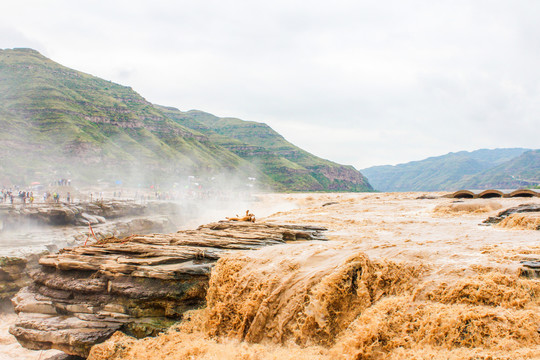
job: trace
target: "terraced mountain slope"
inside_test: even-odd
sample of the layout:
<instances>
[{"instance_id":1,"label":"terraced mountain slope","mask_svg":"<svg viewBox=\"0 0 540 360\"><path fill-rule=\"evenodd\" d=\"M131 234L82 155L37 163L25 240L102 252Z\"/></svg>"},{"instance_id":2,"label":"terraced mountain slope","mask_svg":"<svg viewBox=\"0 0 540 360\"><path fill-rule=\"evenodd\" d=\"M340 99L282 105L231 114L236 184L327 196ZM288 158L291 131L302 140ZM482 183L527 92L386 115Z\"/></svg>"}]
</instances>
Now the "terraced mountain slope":
<instances>
[{"instance_id":1,"label":"terraced mountain slope","mask_svg":"<svg viewBox=\"0 0 540 360\"><path fill-rule=\"evenodd\" d=\"M2 172L15 181L22 182L45 175L71 173L72 177L91 179L105 177L146 180L153 181L146 177L155 177L205 171L237 170L241 167L250 168L244 160L211 142L207 138L172 121L150 103L130 88L64 67L29 49L16 49L0 51L0 119Z\"/></svg>"},{"instance_id":2,"label":"terraced mountain slope","mask_svg":"<svg viewBox=\"0 0 540 360\"><path fill-rule=\"evenodd\" d=\"M292 144L266 124L252 121L246 121L235 118L221 118L205 112L194 110L183 112L174 108L165 108L160 108L172 119L181 125L202 133L216 143L259 167L263 173L268 175L274 183L284 184L288 189L315 191L369 191L373 190L367 179L358 171L354 167L341 165L318 157L303 150Z\"/></svg>"},{"instance_id":3,"label":"terraced mountain slope","mask_svg":"<svg viewBox=\"0 0 540 360\"><path fill-rule=\"evenodd\" d=\"M340 191L363 191L371 189L364 177L351 167L344 166L320 159L288 143L266 125L235 120L237 124L246 124L245 138L251 137L253 141L249 143L220 129L215 130L200 120L199 111L183 113L175 109L153 105L132 89L63 66L30 49L0 49L0 184L27 184L34 181L42 182L62 177L91 182L101 179L136 184L173 182L191 175L206 177L222 175L229 178L232 174L242 179L256 177L261 187L285 191L333 190ZM272 147L264 140L269 134L287 144L303 159L310 159L301 163L289 160L291 155Z\"/></svg>"}]
</instances>

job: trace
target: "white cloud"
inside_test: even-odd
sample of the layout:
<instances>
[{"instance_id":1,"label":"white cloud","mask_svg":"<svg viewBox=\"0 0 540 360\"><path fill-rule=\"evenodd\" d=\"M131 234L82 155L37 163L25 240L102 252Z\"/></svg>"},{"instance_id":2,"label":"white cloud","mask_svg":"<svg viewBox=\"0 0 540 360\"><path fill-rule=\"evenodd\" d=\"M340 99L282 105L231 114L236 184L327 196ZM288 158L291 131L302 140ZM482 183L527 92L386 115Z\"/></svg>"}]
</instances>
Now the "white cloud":
<instances>
[{"instance_id":1,"label":"white cloud","mask_svg":"<svg viewBox=\"0 0 540 360\"><path fill-rule=\"evenodd\" d=\"M540 90L538 83L540 52L539 3L531 0L517 2L495 1L355 1L337 0L332 2L278 1L78 1L56 0L47 2L23 0L6 4L0 16L0 47L26 46L35 48L64 65L130 86L152 102L187 109L197 108L221 116L232 116L268 123L292 142L320 156L362 168L370 165L403 162L454 151L513 146L538 147Z\"/></svg>"}]
</instances>

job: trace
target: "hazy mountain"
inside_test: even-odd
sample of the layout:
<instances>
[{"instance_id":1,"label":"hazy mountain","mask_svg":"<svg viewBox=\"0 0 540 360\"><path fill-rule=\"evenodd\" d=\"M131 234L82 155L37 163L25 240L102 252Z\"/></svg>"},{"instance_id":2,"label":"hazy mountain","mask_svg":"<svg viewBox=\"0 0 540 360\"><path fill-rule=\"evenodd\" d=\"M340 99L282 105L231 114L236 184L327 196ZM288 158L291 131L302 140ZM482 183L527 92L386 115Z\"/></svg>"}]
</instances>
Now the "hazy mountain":
<instances>
[{"instance_id":1,"label":"hazy mountain","mask_svg":"<svg viewBox=\"0 0 540 360\"><path fill-rule=\"evenodd\" d=\"M184 126L204 134L217 144L254 164L275 182L284 185L290 189L301 189L319 191L368 191L372 189L366 178L358 171L351 166L344 166L315 156L297 147L286 140L266 124L232 118L220 118L204 112L195 110L183 112L173 108L162 108L169 117Z\"/></svg>"},{"instance_id":2,"label":"hazy mountain","mask_svg":"<svg viewBox=\"0 0 540 360\"><path fill-rule=\"evenodd\" d=\"M514 158L499 165L479 173L475 175L466 177L455 186L460 188L479 189L497 188L495 189L511 189L523 187L536 186L540 185L540 150L530 150Z\"/></svg>"},{"instance_id":3,"label":"hazy mountain","mask_svg":"<svg viewBox=\"0 0 540 360\"><path fill-rule=\"evenodd\" d=\"M504 184L489 180L481 175L485 172L493 179L500 178L494 173L488 173L504 166L529 150L517 147L509 149L483 149L470 152L463 151L397 165L376 166L361 170L363 174L367 177L374 188L381 191L422 191L455 190L466 187L482 188L493 187L499 188ZM538 176L540 172L540 166L530 170Z\"/></svg>"},{"instance_id":4,"label":"hazy mountain","mask_svg":"<svg viewBox=\"0 0 540 360\"><path fill-rule=\"evenodd\" d=\"M356 170L320 159L293 146L264 124L235 120L237 124L249 124L247 131L253 139L261 138L261 144L246 142L200 121L199 112L181 112L176 109L154 106L130 88L67 68L52 61L31 49L0 50L0 183L28 183L32 181L46 181L52 178L69 177L73 179L94 181L99 178L113 181L119 179L133 183L163 182L192 175L223 175L228 178L235 176L241 178L256 177L262 185L281 190L331 190L362 191L371 189L364 177ZM310 166L303 167L274 151L264 139L268 134L281 139L304 157L312 159ZM278 170L290 176L286 177L275 176L270 170ZM246 146L259 147L257 152L241 151Z\"/></svg>"},{"instance_id":5,"label":"hazy mountain","mask_svg":"<svg viewBox=\"0 0 540 360\"><path fill-rule=\"evenodd\" d=\"M62 66L29 49L0 50L0 153L2 173L17 183L49 177L53 174L91 179L106 177L151 181L162 176L204 171L237 170L241 167L249 168L249 164L237 156L216 145L203 136L174 122L130 88L97 78Z\"/></svg>"}]
</instances>

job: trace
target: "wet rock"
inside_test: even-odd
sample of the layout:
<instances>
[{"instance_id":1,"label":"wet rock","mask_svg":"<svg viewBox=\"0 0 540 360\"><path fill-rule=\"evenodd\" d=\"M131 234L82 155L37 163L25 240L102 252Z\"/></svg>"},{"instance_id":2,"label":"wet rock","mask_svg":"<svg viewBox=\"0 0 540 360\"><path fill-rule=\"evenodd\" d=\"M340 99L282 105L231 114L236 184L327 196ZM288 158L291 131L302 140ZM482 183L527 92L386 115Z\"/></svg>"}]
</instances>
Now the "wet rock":
<instances>
[{"instance_id":1,"label":"wet rock","mask_svg":"<svg viewBox=\"0 0 540 360\"><path fill-rule=\"evenodd\" d=\"M15 294L23 287L30 284L31 280L27 272L29 270L38 266L38 259L40 255L31 255L26 258L14 257L0 257L0 301L11 298Z\"/></svg>"},{"instance_id":2,"label":"wet rock","mask_svg":"<svg viewBox=\"0 0 540 360\"><path fill-rule=\"evenodd\" d=\"M431 200L439 198L437 197L432 195L428 195L424 194L419 196L415 199L420 200Z\"/></svg>"},{"instance_id":3,"label":"wet rock","mask_svg":"<svg viewBox=\"0 0 540 360\"><path fill-rule=\"evenodd\" d=\"M89 202L76 204L58 203L41 203L13 206L5 204L0 205L0 213L3 220L4 229L15 228L22 224L49 225L57 226L60 225L82 225L102 223L107 219L114 219L129 216L139 216L144 214L146 210L146 206L137 203L133 201L109 201L105 202Z\"/></svg>"},{"instance_id":4,"label":"wet rock","mask_svg":"<svg viewBox=\"0 0 540 360\"><path fill-rule=\"evenodd\" d=\"M97 218L97 217L90 215L86 213L82 213L81 216L83 219L79 220L84 223L85 222L89 223L92 225L100 223L100 222Z\"/></svg>"},{"instance_id":5,"label":"wet rock","mask_svg":"<svg viewBox=\"0 0 540 360\"><path fill-rule=\"evenodd\" d=\"M30 274L33 280L31 285L19 291L13 300L15 310L19 315L18 322L9 329L23 346L32 349L58 349L72 355L86 357L92 345L103 341L118 330L137 337L156 335L180 319L186 310L204 306L210 271L215 262L224 253L237 250L248 250L300 240L324 240L324 228L311 226L280 225L245 222L220 222L202 226L197 229L169 234L137 235L122 239L114 238L103 240L101 244L64 249L58 253L45 256L39 260L40 268Z\"/></svg>"},{"instance_id":6,"label":"wet rock","mask_svg":"<svg viewBox=\"0 0 540 360\"><path fill-rule=\"evenodd\" d=\"M121 238L129 236L133 234L143 234L167 232L173 231L177 228L167 216L159 215L154 216L150 216L128 219L119 219L115 221L97 224L92 226L93 235L87 225L84 230L74 235L74 239L81 244L88 240L89 243L94 243L97 237L98 240L113 237ZM74 241L72 245L76 243Z\"/></svg>"},{"instance_id":7,"label":"wet rock","mask_svg":"<svg viewBox=\"0 0 540 360\"><path fill-rule=\"evenodd\" d=\"M526 277L529 278L540 278L540 259L536 260L523 260L521 261L520 276Z\"/></svg>"},{"instance_id":8,"label":"wet rock","mask_svg":"<svg viewBox=\"0 0 540 360\"><path fill-rule=\"evenodd\" d=\"M59 354L47 358L43 360L84 360L84 358L77 356L65 354Z\"/></svg>"},{"instance_id":9,"label":"wet rock","mask_svg":"<svg viewBox=\"0 0 540 360\"><path fill-rule=\"evenodd\" d=\"M328 202L322 205L322 207L324 207L332 205L338 204L338 202Z\"/></svg>"},{"instance_id":10,"label":"wet rock","mask_svg":"<svg viewBox=\"0 0 540 360\"><path fill-rule=\"evenodd\" d=\"M485 224L496 224L500 222L507 217L511 215L516 213L535 212L540 212L540 204L521 204L521 205L507 209L498 213L497 216L490 217L482 222Z\"/></svg>"},{"instance_id":11,"label":"wet rock","mask_svg":"<svg viewBox=\"0 0 540 360\"><path fill-rule=\"evenodd\" d=\"M30 281L25 271L27 262L25 259L14 257L2 257L0 260L0 298L4 299L12 297L20 288L28 284Z\"/></svg>"}]
</instances>

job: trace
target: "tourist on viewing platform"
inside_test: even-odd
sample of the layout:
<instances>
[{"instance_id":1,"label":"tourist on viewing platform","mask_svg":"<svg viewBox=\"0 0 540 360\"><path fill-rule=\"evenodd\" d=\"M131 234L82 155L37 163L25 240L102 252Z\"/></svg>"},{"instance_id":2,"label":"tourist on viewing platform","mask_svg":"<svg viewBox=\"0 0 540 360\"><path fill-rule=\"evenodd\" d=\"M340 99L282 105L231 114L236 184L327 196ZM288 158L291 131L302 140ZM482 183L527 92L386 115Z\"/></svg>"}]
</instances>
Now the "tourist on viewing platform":
<instances>
[{"instance_id":1,"label":"tourist on viewing platform","mask_svg":"<svg viewBox=\"0 0 540 360\"><path fill-rule=\"evenodd\" d=\"M23 204L24 206L26 203L26 192L22 191L19 191L18 196Z\"/></svg>"}]
</instances>

